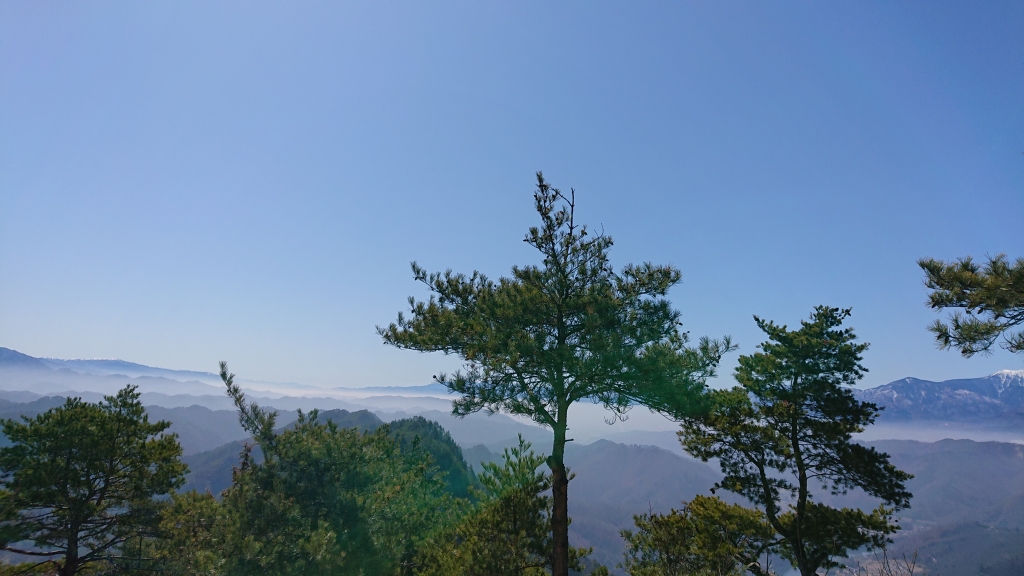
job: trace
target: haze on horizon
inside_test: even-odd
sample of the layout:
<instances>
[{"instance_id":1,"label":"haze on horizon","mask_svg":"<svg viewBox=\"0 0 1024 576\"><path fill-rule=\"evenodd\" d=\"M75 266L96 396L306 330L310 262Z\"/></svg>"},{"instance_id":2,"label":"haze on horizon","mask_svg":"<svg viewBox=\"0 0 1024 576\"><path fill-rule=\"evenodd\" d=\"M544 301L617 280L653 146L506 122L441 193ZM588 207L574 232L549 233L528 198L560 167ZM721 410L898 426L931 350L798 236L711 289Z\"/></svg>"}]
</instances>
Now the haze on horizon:
<instances>
[{"instance_id":1,"label":"haze on horizon","mask_svg":"<svg viewBox=\"0 0 1024 576\"><path fill-rule=\"evenodd\" d=\"M520 239L536 221L531 194L534 171L541 170L554 185L577 190L580 219L614 237L613 265L648 261L678 265L685 279L671 296L692 336L730 334L747 354L761 341L752 314L794 325L818 303L852 308L857 334L868 343L866 387L908 376L940 381L1024 367L1005 351L964 361L956 352L938 351L925 327L933 318L915 259L1024 253L1024 3L709 4L654 2L645 4L295 3L112 2L102 3L0 3L0 345L37 357L114 358L165 368L213 372L222 358L244 378L327 386L425 385L433 373L458 367L453 359L383 347L373 327L392 321L411 295L424 296L408 270L413 259L430 270L482 271L495 278L537 257ZM731 355L716 384L728 384L737 353Z\"/></svg>"}]
</instances>

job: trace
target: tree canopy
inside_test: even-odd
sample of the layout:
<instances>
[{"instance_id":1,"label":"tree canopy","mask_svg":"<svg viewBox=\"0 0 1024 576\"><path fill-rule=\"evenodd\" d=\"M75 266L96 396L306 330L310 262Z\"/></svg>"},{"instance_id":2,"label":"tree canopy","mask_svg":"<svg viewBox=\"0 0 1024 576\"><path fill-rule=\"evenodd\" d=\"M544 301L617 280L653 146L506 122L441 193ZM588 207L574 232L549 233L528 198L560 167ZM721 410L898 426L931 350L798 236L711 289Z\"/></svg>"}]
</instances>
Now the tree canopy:
<instances>
[{"instance_id":1,"label":"tree canopy","mask_svg":"<svg viewBox=\"0 0 1024 576\"><path fill-rule=\"evenodd\" d=\"M248 445L233 475L233 485L224 492L220 509L198 496L177 499L174 511L181 516L164 519L171 534L183 539L170 546L186 545L198 537L191 527L205 523L213 527L220 558L197 557L181 569L185 574L202 566L215 566L218 574L235 575L263 573L298 576L339 573L372 576L412 574L418 544L455 518L462 504L449 495L443 473L439 473L427 451L416 448L405 450L386 424L364 434L356 428L340 428L332 421L320 421L317 412L299 413L297 422L282 430L275 430L276 413L247 400L222 362L221 376L236 405L242 426L253 435L263 454L262 462L254 459ZM164 557L181 563L165 551Z\"/></svg>"},{"instance_id":2,"label":"tree canopy","mask_svg":"<svg viewBox=\"0 0 1024 576\"><path fill-rule=\"evenodd\" d=\"M818 569L837 566L836 558L846 557L849 550L883 546L898 527L890 517L895 510L908 507L911 496L904 485L911 476L893 467L885 454L851 440L851 436L873 422L879 409L873 404L856 400L848 386L858 381L866 370L860 362L867 344L857 342L853 329L840 327L851 311L819 306L797 331L756 317L757 326L769 336L756 354L741 356L734 376L740 385L730 390L710 392L713 408L707 413L685 419L679 434L685 450L703 460L717 459L725 476L717 486L741 495L760 508L780 538L780 552L805 576L812 576ZM848 508L838 509L813 500L817 490L840 494L856 487L881 501L879 508L870 513Z\"/></svg>"},{"instance_id":3,"label":"tree canopy","mask_svg":"<svg viewBox=\"0 0 1024 576\"><path fill-rule=\"evenodd\" d=\"M919 260L918 264L926 273L925 284L931 291L927 304L935 310L954 309L947 322L936 320L929 328L935 335L937 344L943 349L956 348L966 357L989 352L1002 335L1002 348L1014 353L1024 353L1024 330L1014 330L1024 324L1024 257L1012 263L1002 254L991 258L981 267L969 256L951 263L929 258Z\"/></svg>"},{"instance_id":4,"label":"tree canopy","mask_svg":"<svg viewBox=\"0 0 1024 576\"><path fill-rule=\"evenodd\" d=\"M453 374L438 374L434 378L460 397L453 402L453 414L465 415L478 410L524 415L553 430L553 450L548 458L553 492L553 575L567 576L569 558L567 500L568 477L563 463L570 404L593 400L620 417L636 403L681 416L700 407L706 382L731 343L703 338L697 346L689 346L687 333L680 330L680 315L665 298L668 290L682 279L679 271L671 266L647 263L626 266L616 273L607 259L613 240L602 233L595 234L575 221L575 191L567 196L549 185L538 172L534 201L542 225L530 228L524 241L541 252L542 265L513 266L511 275L494 281L477 271L469 275L451 272L429 273L413 262L413 277L432 293L427 301L410 300L409 317L400 313L396 322L378 330L385 343L405 349L458 355L466 361L463 369Z\"/></svg>"},{"instance_id":5,"label":"tree canopy","mask_svg":"<svg viewBox=\"0 0 1024 576\"><path fill-rule=\"evenodd\" d=\"M680 510L672 510L667 514L648 513L634 517L636 530L623 530L621 534L627 545L623 567L632 576L689 576L694 575L741 576L749 572L758 576L771 575L768 559L776 544L774 531L761 511L736 504L727 504L717 497L697 496Z\"/></svg>"},{"instance_id":6,"label":"tree canopy","mask_svg":"<svg viewBox=\"0 0 1024 576\"><path fill-rule=\"evenodd\" d=\"M0 500L4 520L0 526L0 548L39 559L41 564L50 564L60 576L68 576L118 558L127 539L156 530L161 504L155 497L167 494L182 484L187 468L180 460L181 450L175 435L164 433L171 424L165 421L150 422L135 387L131 385L95 404L74 398L33 418L2 421L3 432L12 445L0 447L0 476L3 482Z\"/></svg>"}]
</instances>

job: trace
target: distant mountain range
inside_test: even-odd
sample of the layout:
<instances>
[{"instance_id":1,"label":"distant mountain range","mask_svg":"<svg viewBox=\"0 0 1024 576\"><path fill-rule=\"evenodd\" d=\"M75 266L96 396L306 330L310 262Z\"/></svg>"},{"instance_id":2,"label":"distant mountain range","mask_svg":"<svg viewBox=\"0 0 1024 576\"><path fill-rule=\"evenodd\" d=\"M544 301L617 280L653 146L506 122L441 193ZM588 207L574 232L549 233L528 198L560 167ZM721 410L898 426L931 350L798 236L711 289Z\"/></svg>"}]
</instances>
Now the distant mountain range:
<instances>
[{"instance_id":1,"label":"distant mountain range","mask_svg":"<svg viewBox=\"0 0 1024 576\"><path fill-rule=\"evenodd\" d=\"M206 372L158 368L121 360L68 360L34 357L0 346L0 398L22 402L48 395L80 394L93 401L101 394L110 394L130 383L138 386L146 404L169 408L199 405L215 410L232 409L217 374ZM1024 432L1024 370L1006 370L984 377L936 382L907 377L875 388L855 391L858 397L884 408L878 424L931 426L948 424ZM426 411L450 411L450 399L445 387L438 384L349 388L324 388L291 383L275 383L239 379L246 392L266 404L282 410L311 409L366 409L414 414ZM575 433L591 439L631 433L620 427L585 431L579 423ZM646 430L665 432L665 422L661 428L642 428Z\"/></svg>"},{"instance_id":2,"label":"distant mountain range","mask_svg":"<svg viewBox=\"0 0 1024 576\"><path fill-rule=\"evenodd\" d=\"M1010 427L1024 426L1024 370L1015 371L1004 370L982 378L959 379L936 382L907 377L875 388L856 392L860 399L872 402L884 408L881 421L920 421L981 422Z\"/></svg>"},{"instance_id":3,"label":"distant mountain range","mask_svg":"<svg viewBox=\"0 0 1024 576\"><path fill-rule=\"evenodd\" d=\"M78 395L95 402L101 395L114 393L128 384L137 385L145 404L172 407L203 406L215 410L232 408L218 374L204 372L158 368L121 360L68 360L33 357L11 349L0 347L0 398L22 402L50 395ZM400 387L329 388L290 383L269 382L237 378L236 382L252 397L281 410L340 409L372 409L395 411L450 409L450 401L443 386L435 385Z\"/></svg>"}]
</instances>

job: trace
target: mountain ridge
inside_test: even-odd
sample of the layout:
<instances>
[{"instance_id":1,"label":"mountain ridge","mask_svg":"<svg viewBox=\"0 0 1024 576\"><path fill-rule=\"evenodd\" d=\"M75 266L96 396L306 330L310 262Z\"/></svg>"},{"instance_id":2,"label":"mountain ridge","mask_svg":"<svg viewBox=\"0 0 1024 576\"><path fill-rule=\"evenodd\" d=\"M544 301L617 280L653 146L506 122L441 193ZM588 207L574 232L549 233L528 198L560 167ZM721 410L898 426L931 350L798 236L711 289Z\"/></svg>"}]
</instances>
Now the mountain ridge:
<instances>
[{"instance_id":1,"label":"mountain ridge","mask_svg":"<svg viewBox=\"0 0 1024 576\"><path fill-rule=\"evenodd\" d=\"M0 390L7 393L22 391L44 395L71 395L110 394L129 383L138 385L141 393L152 395L151 403L168 407L197 404L214 409L228 409L218 375L207 372L158 368L119 359L74 359L38 358L0 346ZM878 424L935 426L949 424L1017 433L1024 430L1024 370L1002 370L983 377L934 381L908 377L872 388L853 390L858 399L874 403L883 409ZM246 392L267 405L286 410L320 408L369 409L413 413L432 410L448 411L449 392L438 383L406 386L318 387L289 383L276 383L245 380L242 387Z\"/></svg>"},{"instance_id":2,"label":"mountain ridge","mask_svg":"<svg viewBox=\"0 0 1024 576\"><path fill-rule=\"evenodd\" d=\"M97 378L110 377L133 378L161 378L177 382L201 384L220 393L222 384L218 373L155 367L120 359L63 359L48 357L34 357L9 348L0 347L0 371L9 370L24 372L36 371L49 375L64 373ZM421 385L399 386L330 387L309 385L292 382L278 382L239 378L235 380L252 391L263 394L274 393L275 387L295 392L320 392L326 394L339 393L344 395L383 394L401 392L406 394L415 392L424 397L445 397L449 394L444 386L436 383ZM48 394L65 390L47 390Z\"/></svg>"},{"instance_id":3,"label":"mountain ridge","mask_svg":"<svg viewBox=\"0 0 1024 576\"><path fill-rule=\"evenodd\" d=\"M854 391L860 400L872 402L883 408L880 421L909 421L914 420L937 421L987 421L992 424L1015 427L1024 424L1024 371L1002 370L981 378L955 379L938 382L908 377L873 388Z\"/></svg>"}]
</instances>

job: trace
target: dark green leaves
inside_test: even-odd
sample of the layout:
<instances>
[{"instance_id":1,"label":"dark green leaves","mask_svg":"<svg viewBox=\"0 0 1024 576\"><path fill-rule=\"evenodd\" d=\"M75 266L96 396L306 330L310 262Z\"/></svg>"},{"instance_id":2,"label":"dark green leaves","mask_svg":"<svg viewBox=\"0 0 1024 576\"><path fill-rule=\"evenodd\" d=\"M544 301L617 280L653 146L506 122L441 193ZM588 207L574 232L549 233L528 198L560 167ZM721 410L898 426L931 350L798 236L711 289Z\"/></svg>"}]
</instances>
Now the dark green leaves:
<instances>
[{"instance_id":1,"label":"dark green leaves","mask_svg":"<svg viewBox=\"0 0 1024 576\"><path fill-rule=\"evenodd\" d=\"M680 510L673 510L667 514L649 513L634 517L636 531L624 530L621 534L627 545L623 567L632 576L679 576L702 575L741 576L748 573L767 576L769 572L767 554L775 550L777 543L775 533L762 512L737 505L729 505L715 497L697 496Z\"/></svg>"},{"instance_id":2,"label":"dark green leaves","mask_svg":"<svg viewBox=\"0 0 1024 576\"><path fill-rule=\"evenodd\" d=\"M378 330L385 343L404 349L453 353L465 359L464 369L451 375L439 374L434 378L460 396L453 403L453 413L463 415L479 410L524 415L553 430L554 439L549 462L552 471L554 560L552 569L555 576L568 575L567 478L563 461L570 405L583 399L599 403L621 419L632 405L641 404L676 417L700 411L706 378L712 376L722 354L731 349L729 341L702 340L697 348L687 346L688 335L680 330L680 317L667 300L667 291L682 278L677 268L646 263L626 266L617 274L607 261L612 238L592 232L575 222L575 191L567 196L549 185L538 172L534 202L542 225L531 227L523 241L540 251L541 265L513 266L510 275L495 282L481 274L429 273L413 262L413 276L432 292L427 301L410 300L409 317L400 313L396 322Z\"/></svg>"},{"instance_id":3,"label":"dark green leaves","mask_svg":"<svg viewBox=\"0 0 1024 576\"><path fill-rule=\"evenodd\" d=\"M530 444L520 437L518 446L504 450L502 465L486 462L480 477L480 488L475 490L477 502L460 523L431 541L419 557L417 574L424 576L543 576L549 573L552 551L550 516L552 500L548 493L551 487L550 477L542 469L546 457L533 453ZM590 550L572 549L570 555L574 565Z\"/></svg>"},{"instance_id":4,"label":"dark green leaves","mask_svg":"<svg viewBox=\"0 0 1024 576\"><path fill-rule=\"evenodd\" d=\"M1005 255L997 255L981 267L968 257L949 263L933 259L922 259L917 262L926 274L925 285L932 291L927 302L932 309L955 308L947 323L938 320L930 327L941 349L957 348L966 358L978 353L988 353L1001 334L1004 338L1003 347L1011 352L1024 353L1024 331L1012 331L1016 327L1024 324L1024 258L1018 258L1012 265Z\"/></svg>"},{"instance_id":5,"label":"dark green leaves","mask_svg":"<svg viewBox=\"0 0 1024 576\"><path fill-rule=\"evenodd\" d=\"M911 495L904 486L911 476L890 465L888 456L852 441L852 435L873 422L879 409L873 404L857 401L848 387L858 381L866 370L861 364L861 355L868 345L858 342L851 328L841 328L850 311L820 306L796 331L756 317L756 322L768 337L755 354L740 357L735 376L741 386L728 390L711 392L709 412L685 419L679 436L687 451L704 460L717 459L725 476L718 486L741 495L763 510L772 526L781 537L782 550L805 575L814 574L817 568L834 566L833 557L845 557L848 550L882 545L896 528L890 521L892 512L908 506ZM833 508L812 501L814 492L821 489L839 495L857 487L886 505L871 513Z\"/></svg>"},{"instance_id":6,"label":"dark green leaves","mask_svg":"<svg viewBox=\"0 0 1024 576\"><path fill-rule=\"evenodd\" d=\"M3 477L3 548L50 560L66 574L74 574L79 568L107 560L120 554L119 548L128 538L155 528L161 504L154 497L165 495L183 483L186 466L180 462L181 449L174 435L164 434L169 422L150 423L134 386L129 387L95 405L72 397L63 405L21 422L3 420L3 431L13 445L0 448L0 473Z\"/></svg>"},{"instance_id":7,"label":"dark green leaves","mask_svg":"<svg viewBox=\"0 0 1024 576\"><path fill-rule=\"evenodd\" d=\"M257 440L265 457L260 463L247 447L233 475L233 484L225 493L213 526L220 553L218 558L199 558L195 561L219 566L219 573L233 575L264 573L284 575L345 574L383 575L411 573L417 545L456 517L462 505L448 493L444 475L438 471L427 450L452 449L444 436L423 422L409 421L395 435L386 424L371 432L340 428L331 421L321 422L316 411L299 415L297 422L282 431L268 430L276 415L247 400L222 363L222 377L239 410L240 418ZM180 500L182 513L204 505L201 500ZM438 445L421 448L416 426L427 438ZM405 451L402 443L412 444Z\"/></svg>"},{"instance_id":8,"label":"dark green leaves","mask_svg":"<svg viewBox=\"0 0 1024 576\"><path fill-rule=\"evenodd\" d=\"M386 343L408 349L456 354L466 359L465 369L452 375L440 374L434 377L462 397L453 406L459 415L482 409L527 415L543 425L557 426L568 405L579 400L595 400L619 415L638 402L669 413L687 413L699 400L706 378L712 376L722 354L732 348L729 342L702 340L699 347L688 347L686 333L679 330L679 315L664 296L682 277L676 268L648 263L626 266L617 274L607 261L612 238L591 232L574 221L574 195L568 198L538 175L535 203L543 225L531 228L524 240L541 253L542 265L513 266L510 276L494 281L481 274L429 273L413 263L414 279L425 284L432 294L427 301L410 300L409 315L399 315L397 322L378 330Z\"/></svg>"}]
</instances>

